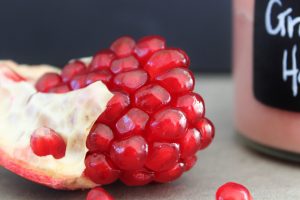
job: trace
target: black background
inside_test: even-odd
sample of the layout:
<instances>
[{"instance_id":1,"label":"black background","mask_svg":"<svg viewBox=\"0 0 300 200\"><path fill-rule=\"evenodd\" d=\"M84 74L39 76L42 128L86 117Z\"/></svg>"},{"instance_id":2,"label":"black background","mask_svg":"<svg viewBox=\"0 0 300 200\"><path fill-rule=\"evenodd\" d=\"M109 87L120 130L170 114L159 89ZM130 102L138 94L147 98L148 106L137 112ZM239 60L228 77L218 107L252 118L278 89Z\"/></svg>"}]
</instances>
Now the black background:
<instances>
[{"instance_id":1,"label":"black background","mask_svg":"<svg viewBox=\"0 0 300 200\"><path fill-rule=\"evenodd\" d=\"M111 0L107 1L99 0L58 0L54 1L28 0L0 0L0 59L14 59L19 62L33 64L48 63L61 66L71 58L80 57L91 55L100 49L105 48L115 39L122 35L130 35L136 38L151 34L158 34L164 36L167 40L169 45L183 48L190 55L192 69L207 72L229 72L231 63L231 4L230 0L211 0L207 1L199 0L154 0L148 1L144 0Z\"/></svg>"}]
</instances>

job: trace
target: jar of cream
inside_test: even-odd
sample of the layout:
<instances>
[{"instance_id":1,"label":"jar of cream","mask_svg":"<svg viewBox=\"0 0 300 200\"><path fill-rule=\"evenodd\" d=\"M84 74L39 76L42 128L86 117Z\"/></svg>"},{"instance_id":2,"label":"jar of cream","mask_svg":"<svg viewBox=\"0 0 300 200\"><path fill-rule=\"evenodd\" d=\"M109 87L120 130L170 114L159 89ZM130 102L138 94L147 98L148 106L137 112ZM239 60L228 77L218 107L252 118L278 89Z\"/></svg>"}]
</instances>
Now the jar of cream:
<instances>
[{"instance_id":1,"label":"jar of cream","mask_svg":"<svg viewBox=\"0 0 300 200\"><path fill-rule=\"evenodd\" d=\"M237 130L246 140L248 144L258 149L271 154L294 160L300 161L300 5L298 0L233 0L234 42L234 56L233 67L235 86L235 125Z\"/></svg>"}]
</instances>

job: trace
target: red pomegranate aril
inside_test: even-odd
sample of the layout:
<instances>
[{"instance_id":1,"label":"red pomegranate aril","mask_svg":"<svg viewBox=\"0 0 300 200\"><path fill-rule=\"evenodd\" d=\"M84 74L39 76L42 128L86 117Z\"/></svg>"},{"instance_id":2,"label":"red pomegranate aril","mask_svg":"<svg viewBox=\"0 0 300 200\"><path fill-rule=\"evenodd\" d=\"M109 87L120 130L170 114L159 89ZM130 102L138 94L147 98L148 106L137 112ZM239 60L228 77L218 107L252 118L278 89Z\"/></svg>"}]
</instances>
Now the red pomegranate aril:
<instances>
[{"instance_id":1,"label":"red pomegranate aril","mask_svg":"<svg viewBox=\"0 0 300 200\"><path fill-rule=\"evenodd\" d=\"M189 171L196 163L197 161L197 157L194 155L185 159L184 160L185 167L185 171Z\"/></svg>"},{"instance_id":2,"label":"red pomegranate aril","mask_svg":"<svg viewBox=\"0 0 300 200\"><path fill-rule=\"evenodd\" d=\"M164 49L166 44L165 39L160 36L148 36L141 38L137 43L134 52L137 57L138 57L140 62L144 65L147 61L152 55L155 52L159 50Z\"/></svg>"},{"instance_id":3,"label":"red pomegranate aril","mask_svg":"<svg viewBox=\"0 0 300 200\"><path fill-rule=\"evenodd\" d=\"M149 118L148 114L141 110L137 108L132 108L123 116L117 121L116 125L116 129L119 137L128 137L132 135L135 135L142 134L145 129L146 124Z\"/></svg>"},{"instance_id":4,"label":"red pomegranate aril","mask_svg":"<svg viewBox=\"0 0 300 200\"><path fill-rule=\"evenodd\" d=\"M37 91L42 92L48 92L51 88L56 86L60 84L61 84L62 80L59 74L55 73L46 73L36 82L35 86L37 90Z\"/></svg>"},{"instance_id":5,"label":"red pomegranate aril","mask_svg":"<svg viewBox=\"0 0 300 200\"><path fill-rule=\"evenodd\" d=\"M70 82L71 89L74 90L80 89L85 87L86 85L87 87L86 81L87 83L86 77L87 79L87 75L83 74L82 75L78 75L74 76Z\"/></svg>"},{"instance_id":6,"label":"red pomegranate aril","mask_svg":"<svg viewBox=\"0 0 300 200\"><path fill-rule=\"evenodd\" d=\"M49 93L55 93L59 94L66 93L72 90L70 88L67 84L61 84L63 85L56 86L48 90Z\"/></svg>"},{"instance_id":7,"label":"red pomegranate aril","mask_svg":"<svg viewBox=\"0 0 300 200\"><path fill-rule=\"evenodd\" d=\"M103 184L101 185L109 184L113 182L119 178L120 172L119 170L115 168L105 155L97 153L93 153L93 154L88 155L85 160L85 164L86 168L85 169L84 174L88 177L94 182L98 184Z\"/></svg>"},{"instance_id":8,"label":"red pomegranate aril","mask_svg":"<svg viewBox=\"0 0 300 200\"><path fill-rule=\"evenodd\" d=\"M156 78L157 81L172 94L175 95L183 94L192 91L194 88L194 78L192 74L188 69L180 68L174 68L164 73L157 77Z\"/></svg>"},{"instance_id":9,"label":"red pomegranate aril","mask_svg":"<svg viewBox=\"0 0 300 200\"><path fill-rule=\"evenodd\" d=\"M157 182L164 183L172 181L177 179L182 175L185 170L185 167L183 163L177 163L173 168L167 171L159 172L156 173L155 176L154 180Z\"/></svg>"},{"instance_id":10,"label":"red pomegranate aril","mask_svg":"<svg viewBox=\"0 0 300 200\"><path fill-rule=\"evenodd\" d=\"M94 55L92 60L88 67L89 71L101 70L105 69L109 69L110 66L112 62L115 58L116 57L114 53L110 50L104 50L99 52L95 55Z\"/></svg>"},{"instance_id":11,"label":"red pomegranate aril","mask_svg":"<svg viewBox=\"0 0 300 200\"><path fill-rule=\"evenodd\" d=\"M95 152L105 152L109 150L110 146L111 143L114 137L113 133L109 126L108 126L104 124L98 123L99 124L95 124L93 128L90 132L87 139L86 144L87 147L90 151Z\"/></svg>"},{"instance_id":12,"label":"red pomegranate aril","mask_svg":"<svg viewBox=\"0 0 300 200\"><path fill-rule=\"evenodd\" d=\"M147 143L143 137L139 136L134 136L132 137L124 140L118 141L113 142L110 153L110 156L112 160L120 169L127 170L134 170L141 169L143 166L145 164L148 152L148 147Z\"/></svg>"},{"instance_id":13,"label":"red pomegranate aril","mask_svg":"<svg viewBox=\"0 0 300 200\"><path fill-rule=\"evenodd\" d=\"M149 152L148 157L146 163L146 167L156 172L158 172L165 171L170 169L176 165L178 161L180 152L179 151L179 145L175 143L160 143L156 142L149 148Z\"/></svg>"},{"instance_id":14,"label":"red pomegranate aril","mask_svg":"<svg viewBox=\"0 0 300 200\"><path fill-rule=\"evenodd\" d=\"M135 45L135 40L128 36L123 36L114 41L110 47L111 50L119 57L123 57L128 56L133 52Z\"/></svg>"},{"instance_id":15,"label":"red pomegranate aril","mask_svg":"<svg viewBox=\"0 0 300 200\"><path fill-rule=\"evenodd\" d=\"M129 96L123 93L119 92L115 92L114 95L109 101L106 106L106 108L104 112L102 113L98 119L99 122L103 122L108 124L112 124L115 123L118 118L126 111L130 104L130 100Z\"/></svg>"},{"instance_id":16,"label":"red pomegranate aril","mask_svg":"<svg viewBox=\"0 0 300 200\"><path fill-rule=\"evenodd\" d=\"M114 83L118 89L122 90L120 91L125 91L129 93L133 93L134 92L141 87L147 82L148 78L148 77L147 73L143 70L132 70L134 71L125 72L117 74L114 79Z\"/></svg>"},{"instance_id":17,"label":"red pomegranate aril","mask_svg":"<svg viewBox=\"0 0 300 200\"><path fill-rule=\"evenodd\" d=\"M115 74L117 74L121 72L124 72L139 68L139 63L137 59L133 56L127 56L129 57L125 57L117 59L114 60L111 65L111 71Z\"/></svg>"},{"instance_id":18,"label":"red pomegranate aril","mask_svg":"<svg viewBox=\"0 0 300 200\"><path fill-rule=\"evenodd\" d=\"M183 137L185 133L187 126L187 121L185 116L183 112L179 110L171 108L166 108L168 109L163 109L153 115L152 118L149 123L148 134L148 139L151 141L175 141L178 139Z\"/></svg>"},{"instance_id":19,"label":"red pomegranate aril","mask_svg":"<svg viewBox=\"0 0 300 200\"><path fill-rule=\"evenodd\" d=\"M150 58L144 68L149 74L151 78L153 78L162 73L170 69L178 67L188 67L188 61L184 54L180 51L176 49L167 49L163 50L160 50L154 53Z\"/></svg>"},{"instance_id":20,"label":"red pomegranate aril","mask_svg":"<svg viewBox=\"0 0 300 200\"><path fill-rule=\"evenodd\" d=\"M89 73L86 77L86 84L88 85L93 83L97 81L101 81L105 84L109 83L112 77L112 75L110 71L106 70L100 70L102 71L93 72Z\"/></svg>"},{"instance_id":21,"label":"red pomegranate aril","mask_svg":"<svg viewBox=\"0 0 300 200\"><path fill-rule=\"evenodd\" d=\"M151 84L143 87L136 92L135 95L135 105L145 111L149 113L153 113L154 111L158 110L164 106L165 106L171 101L171 97L167 90L160 86L155 84Z\"/></svg>"},{"instance_id":22,"label":"red pomegranate aril","mask_svg":"<svg viewBox=\"0 0 300 200\"><path fill-rule=\"evenodd\" d=\"M183 159L191 156L195 154L198 150L200 146L200 137L201 139L200 133L198 130L193 128L194 129L188 129L185 135L180 141L181 158Z\"/></svg>"},{"instance_id":23,"label":"red pomegranate aril","mask_svg":"<svg viewBox=\"0 0 300 200\"><path fill-rule=\"evenodd\" d=\"M240 184L232 182L229 182L219 187L216 193L216 200L252 200L252 197L248 189L244 186Z\"/></svg>"},{"instance_id":24,"label":"red pomegranate aril","mask_svg":"<svg viewBox=\"0 0 300 200\"><path fill-rule=\"evenodd\" d=\"M81 61L77 60L69 63L65 66L64 67L61 74L63 81L66 82L70 81L74 76L80 74L86 70L86 65Z\"/></svg>"},{"instance_id":25,"label":"red pomegranate aril","mask_svg":"<svg viewBox=\"0 0 300 200\"><path fill-rule=\"evenodd\" d=\"M86 200L113 200L115 199L102 188L98 187L93 189L88 192Z\"/></svg>"},{"instance_id":26,"label":"red pomegranate aril","mask_svg":"<svg viewBox=\"0 0 300 200\"><path fill-rule=\"evenodd\" d=\"M33 132L30 139L30 146L34 154L38 156L45 156L52 155L55 159L59 159L64 157L65 156L66 148L66 144L62 137L52 129L45 127L40 127Z\"/></svg>"},{"instance_id":27,"label":"red pomegranate aril","mask_svg":"<svg viewBox=\"0 0 300 200\"><path fill-rule=\"evenodd\" d=\"M214 137L215 133L215 129L211 121L205 118L203 118L201 119L195 123L195 127L199 130L201 135L200 144L199 150L205 149L205 148L209 146L209 145L212 141Z\"/></svg>"},{"instance_id":28,"label":"red pomegranate aril","mask_svg":"<svg viewBox=\"0 0 300 200\"><path fill-rule=\"evenodd\" d=\"M142 170L128 171L123 172L120 178L121 181L128 186L142 186L147 184L153 181L154 177L154 173L150 171L145 169L140 169Z\"/></svg>"},{"instance_id":29,"label":"red pomegranate aril","mask_svg":"<svg viewBox=\"0 0 300 200\"><path fill-rule=\"evenodd\" d=\"M188 93L190 94L186 94L177 98L175 103L174 106L175 106L184 112L186 116L188 121L193 124L197 120L204 117L205 113L205 107L204 102L201 96L195 93Z\"/></svg>"}]
</instances>

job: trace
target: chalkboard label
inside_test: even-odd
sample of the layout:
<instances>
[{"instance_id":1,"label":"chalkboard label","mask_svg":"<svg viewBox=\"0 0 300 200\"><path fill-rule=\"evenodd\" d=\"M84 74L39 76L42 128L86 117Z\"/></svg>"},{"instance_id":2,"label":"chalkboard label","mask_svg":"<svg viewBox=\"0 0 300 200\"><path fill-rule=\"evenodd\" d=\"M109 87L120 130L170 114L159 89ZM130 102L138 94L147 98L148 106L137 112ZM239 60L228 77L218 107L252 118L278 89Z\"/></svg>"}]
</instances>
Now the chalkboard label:
<instances>
[{"instance_id":1,"label":"chalkboard label","mask_svg":"<svg viewBox=\"0 0 300 200\"><path fill-rule=\"evenodd\" d=\"M300 0L256 0L255 5L254 51L254 77L253 81L254 85L254 94L257 100L269 106L291 111L300 112Z\"/></svg>"}]
</instances>

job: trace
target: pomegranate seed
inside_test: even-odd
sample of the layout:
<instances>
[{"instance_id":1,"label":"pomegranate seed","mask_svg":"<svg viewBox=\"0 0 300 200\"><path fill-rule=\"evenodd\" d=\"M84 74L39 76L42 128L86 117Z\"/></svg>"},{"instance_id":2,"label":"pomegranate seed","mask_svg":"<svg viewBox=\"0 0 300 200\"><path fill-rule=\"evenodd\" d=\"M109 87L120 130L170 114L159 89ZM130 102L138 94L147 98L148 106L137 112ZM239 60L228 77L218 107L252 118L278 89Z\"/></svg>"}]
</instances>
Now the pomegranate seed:
<instances>
[{"instance_id":1,"label":"pomegranate seed","mask_svg":"<svg viewBox=\"0 0 300 200\"><path fill-rule=\"evenodd\" d=\"M185 171L185 167L183 163L177 163L173 168L167 171L159 172L155 174L155 179L153 179L157 182L164 183L172 181L179 178L183 173Z\"/></svg>"},{"instance_id":2,"label":"pomegranate seed","mask_svg":"<svg viewBox=\"0 0 300 200\"><path fill-rule=\"evenodd\" d=\"M232 182L228 182L220 187L217 191L216 194L216 200L252 200L252 197L248 189L244 186L240 184Z\"/></svg>"},{"instance_id":3,"label":"pomegranate seed","mask_svg":"<svg viewBox=\"0 0 300 200\"><path fill-rule=\"evenodd\" d=\"M205 114L205 109L204 102L201 96L195 93L191 93L178 97L176 101L174 106L175 106L184 112L186 116L188 121L191 123L195 123L195 121L201 119L199 118L203 118Z\"/></svg>"},{"instance_id":4,"label":"pomegranate seed","mask_svg":"<svg viewBox=\"0 0 300 200\"><path fill-rule=\"evenodd\" d=\"M86 76L86 85L92 84L93 83L97 81L101 81L105 84L109 83L112 77L111 71L110 73L108 70L103 70L99 71L90 73Z\"/></svg>"},{"instance_id":5,"label":"pomegranate seed","mask_svg":"<svg viewBox=\"0 0 300 200\"><path fill-rule=\"evenodd\" d=\"M115 92L114 95L107 104L106 109L101 115L98 120L98 121L103 122L109 124L113 124L126 110L130 103L130 101L129 96L123 93L117 92Z\"/></svg>"},{"instance_id":6,"label":"pomegranate seed","mask_svg":"<svg viewBox=\"0 0 300 200\"><path fill-rule=\"evenodd\" d=\"M214 137L215 129L213 125L210 120L203 118L196 122L195 127L199 130L201 135L200 144L199 150L205 149L212 141Z\"/></svg>"},{"instance_id":7,"label":"pomegranate seed","mask_svg":"<svg viewBox=\"0 0 300 200\"><path fill-rule=\"evenodd\" d=\"M87 196L86 200L114 200L114 198L103 189L99 187L95 188L89 191L89 192Z\"/></svg>"},{"instance_id":8,"label":"pomegranate seed","mask_svg":"<svg viewBox=\"0 0 300 200\"><path fill-rule=\"evenodd\" d=\"M192 91L194 88L194 78L190 71L186 69L182 68L174 68L164 73L157 77L156 78L157 81L171 93L174 95L177 95L182 93L186 93Z\"/></svg>"},{"instance_id":9,"label":"pomegranate seed","mask_svg":"<svg viewBox=\"0 0 300 200\"><path fill-rule=\"evenodd\" d=\"M145 169L140 169L142 170L128 171L123 172L120 178L122 182L128 186L142 186L147 184L151 182L154 178L154 173L149 171Z\"/></svg>"},{"instance_id":10,"label":"pomegranate seed","mask_svg":"<svg viewBox=\"0 0 300 200\"><path fill-rule=\"evenodd\" d=\"M146 160L148 151L148 146L146 142L143 137L139 136L133 136L133 137L120 141L115 141L112 145L112 147L110 153L111 158L114 162L120 169L127 170L132 170L141 169L143 166Z\"/></svg>"},{"instance_id":11,"label":"pomegranate seed","mask_svg":"<svg viewBox=\"0 0 300 200\"><path fill-rule=\"evenodd\" d=\"M185 171L188 171L196 164L197 158L194 154L193 156L189 157L185 159L184 158L185 167Z\"/></svg>"},{"instance_id":12,"label":"pomegranate seed","mask_svg":"<svg viewBox=\"0 0 300 200\"><path fill-rule=\"evenodd\" d=\"M157 110L168 104L171 101L171 97L169 93L162 87L158 85L152 84L143 87L136 92L135 97L135 102L136 106L149 113L152 113Z\"/></svg>"},{"instance_id":13,"label":"pomegranate seed","mask_svg":"<svg viewBox=\"0 0 300 200\"><path fill-rule=\"evenodd\" d=\"M64 158L66 150L66 146L65 142L61 136L53 130L49 128L45 127L41 127L37 129L36 129L31 136L30 141L30 145L33 152L35 154L38 156L46 156L51 155L56 159Z\"/></svg>"},{"instance_id":14,"label":"pomegranate seed","mask_svg":"<svg viewBox=\"0 0 300 200\"><path fill-rule=\"evenodd\" d=\"M160 141L158 140L167 141L173 141L180 138L184 136L187 126L187 121L185 115L180 111L176 109L168 108L169 109L164 109L160 111L153 115L153 116L149 123L149 125L148 136L150 140Z\"/></svg>"},{"instance_id":15,"label":"pomegranate seed","mask_svg":"<svg viewBox=\"0 0 300 200\"><path fill-rule=\"evenodd\" d=\"M74 76L79 74L85 71L86 67L84 63L80 61L76 60L77 61L74 61L70 63L69 63L63 68L62 73L61 75L64 82L67 82L71 80Z\"/></svg>"},{"instance_id":16,"label":"pomegranate seed","mask_svg":"<svg viewBox=\"0 0 300 200\"><path fill-rule=\"evenodd\" d=\"M85 160L85 165L86 167L84 172L86 176L96 183L104 185L105 184L109 184L113 182L119 178L120 171L115 168L105 155L96 153L95 153L88 155Z\"/></svg>"},{"instance_id":17,"label":"pomegranate seed","mask_svg":"<svg viewBox=\"0 0 300 200\"><path fill-rule=\"evenodd\" d=\"M111 71L116 74L121 73L119 72L124 72L129 71L135 69L137 69L139 67L139 63L135 57L133 56L127 56L129 57L120 58L113 61L111 65Z\"/></svg>"},{"instance_id":18,"label":"pomegranate seed","mask_svg":"<svg viewBox=\"0 0 300 200\"><path fill-rule=\"evenodd\" d=\"M178 67L188 67L188 60L182 52L176 49L167 49L163 50L160 50L154 53L150 58L144 68L149 74L151 78L153 78L158 75L166 71L167 70Z\"/></svg>"},{"instance_id":19,"label":"pomegranate seed","mask_svg":"<svg viewBox=\"0 0 300 200\"><path fill-rule=\"evenodd\" d=\"M110 146L111 143L114 137L112 130L107 125L98 123L100 124L95 124L89 135L87 139L86 145L89 150L93 152L105 152L109 150Z\"/></svg>"},{"instance_id":20,"label":"pomegranate seed","mask_svg":"<svg viewBox=\"0 0 300 200\"><path fill-rule=\"evenodd\" d=\"M93 57L93 58L90 64L89 65L89 71L101 70L105 69L109 69L110 66L112 62L115 58L116 57L114 53L110 50L104 50L99 52Z\"/></svg>"},{"instance_id":21,"label":"pomegranate seed","mask_svg":"<svg viewBox=\"0 0 300 200\"><path fill-rule=\"evenodd\" d=\"M156 172L159 172L168 170L175 166L177 164L179 157L179 145L175 143L157 143L157 142L153 144L153 145L149 150L149 154L146 163L146 167Z\"/></svg>"},{"instance_id":22,"label":"pomegranate seed","mask_svg":"<svg viewBox=\"0 0 300 200\"><path fill-rule=\"evenodd\" d=\"M47 91L50 93L66 93L70 91L71 90L69 86L67 84L63 84L52 88Z\"/></svg>"},{"instance_id":23,"label":"pomegranate seed","mask_svg":"<svg viewBox=\"0 0 300 200\"><path fill-rule=\"evenodd\" d=\"M113 42L110 48L118 57L122 57L129 56L133 51L135 46L135 42L132 38L127 36L123 36Z\"/></svg>"},{"instance_id":24,"label":"pomegranate seed","mask_svg":"<svg viewBox=\"0 0 300 200\"><path fill-rule=\"evenodd\" d=\"M46 73L40 78L39 79L36 83L35 88L36 86L37 91L42 92L48 92L51 88L56 86L60 84L62 81L61 76L55 73Z\"/></svg>"},{"instance_id":25,"label":"pomegranate seed","mask_svg":"<svg viewBox=\"0 0 300 200\"><path fill-rule=\"evenodd\" d=\"M157 51L165 48L165 39L159 36L147 36L142 38L141 38L136 45L134 52L137 57L138 57L140 62L144 65L147 61L152 55L153 53Z\"/></svg>"},{"instance_id":26,"label":"pomegranate seed","mask_svg":"<svg viewBox=\"0 0 300 200\"><path fill-rule=\"evenodd\" d=\"M125 72L117 74L114 79L114 84L120 89L129 93L132 93L141 87L147 82L148 78L148 77L147 73L143 70L132 70L134 71Z\"/></svg>"},{"instance_id":27,"label":"pomegranate seed","mask_svg":"<svg viewBox=\"0 0 300 200\"><path fill-rule=\"evenodd\" d=\"M137 108L132 108L122 117L118 120L116 124L116 128L118 132L118 135L122 137L129 137L127 136L142 134L145 129L146 124L149 118L149 117L146 113L141 110Z\"/></svg>"},{"instance_id":28,"label":"pomegranate seed","mask_svg":"<svg viewBox=\"0 0 300 200\"><path fill-rule=\"evenodd\" d=\"M74 76L70 82L71 89L74 90L80 89L85 87L87 85L86 82L87 82L86 80L87 76L85 75L77 75L75 76Z\"/></svg>"},{"instance_id":29,"label":"pomegranate seed","mask_svg":"<svg viewBox=\"0 0 300 200\"><path fill-rule=\"evenodd\" d=\"M200 132L196 129L188 129L184 137L181 139L180 144L181 154L181 158L183 158L183 159L193 155L197 152L200 146Z\"/></svg>"}]
</instances>

